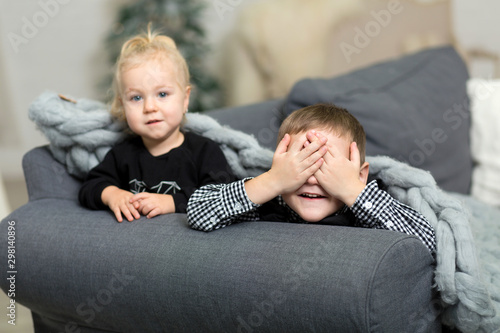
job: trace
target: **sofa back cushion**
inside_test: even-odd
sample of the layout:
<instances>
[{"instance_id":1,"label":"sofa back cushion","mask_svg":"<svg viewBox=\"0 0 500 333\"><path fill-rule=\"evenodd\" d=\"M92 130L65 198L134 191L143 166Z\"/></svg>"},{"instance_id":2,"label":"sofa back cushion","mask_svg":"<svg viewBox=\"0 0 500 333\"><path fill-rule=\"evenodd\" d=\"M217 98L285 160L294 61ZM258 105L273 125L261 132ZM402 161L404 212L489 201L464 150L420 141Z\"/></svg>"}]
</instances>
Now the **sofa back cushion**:
<instances>
[{"instance_id":1,"label":"sofa back cushion","mask_svg":"<svg viewBox=\"0 0 500 333\"><path fill-rule=\"evenodd\" d=\"M442 189L468 194L471 182L472 162L469 143L470 113L466 85L468 73L464 63L453 47L441 47L423 51L397 59L375 65L330 79L305 79L297 83L289 94L284 106L284 116L302 107L317 103L333 103L349 110L364 126L367 137L366 156L387 155L414 166L430 171Z\"/></svg>"},{"instance_id":2,"label":"sofa back cushion","mask_svg":"<svg viewBox=\"0 0 500 333\"><path fill-rule=\"evenodd\" d=\"M68 173L66 166L55 160L48 146L43 146L32 149L25 154L22 161L24 174L29 197L29 201L49 198L66 199L78 201L78 192L81 185L81 181Z\"/></svg>"}]
</instances>

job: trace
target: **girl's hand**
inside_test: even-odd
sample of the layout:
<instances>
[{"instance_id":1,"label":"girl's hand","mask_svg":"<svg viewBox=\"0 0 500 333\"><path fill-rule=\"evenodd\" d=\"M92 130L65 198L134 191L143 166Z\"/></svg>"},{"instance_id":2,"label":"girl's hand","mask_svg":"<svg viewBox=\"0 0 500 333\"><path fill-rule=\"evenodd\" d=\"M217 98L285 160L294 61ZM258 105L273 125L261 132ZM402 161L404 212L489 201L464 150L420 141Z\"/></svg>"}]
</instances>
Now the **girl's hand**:
<instances>
[{"instance_id":1,"label":"girl's hand","mask_svg":"<svg viewBox=\"0 0 500 333\"><path fill-rule=\"evenodd\" d=\"M135 219L139 219L140 215L136 208L129 202L133 195L131 192L123 190L115 186L107 186L103 191L101 195L101 199L105 205L107 205L114 214L118 222L123 222L122 213L129 222Z\"/></svg>"},{"instance_id":2,"label":"girl's hand","mask_svg":"<svg viewBox=\"0 0 500 333\"><path fill-rule=\"evenodd\" d=\"M132 204L135 209L148 218L151 218L162 214L175 213L175 206L174 201L172 196L167 194L159 194L153 193L144 192L133 195L131 199L130 197L129 203Z\"/></svg>"}]
</instances>

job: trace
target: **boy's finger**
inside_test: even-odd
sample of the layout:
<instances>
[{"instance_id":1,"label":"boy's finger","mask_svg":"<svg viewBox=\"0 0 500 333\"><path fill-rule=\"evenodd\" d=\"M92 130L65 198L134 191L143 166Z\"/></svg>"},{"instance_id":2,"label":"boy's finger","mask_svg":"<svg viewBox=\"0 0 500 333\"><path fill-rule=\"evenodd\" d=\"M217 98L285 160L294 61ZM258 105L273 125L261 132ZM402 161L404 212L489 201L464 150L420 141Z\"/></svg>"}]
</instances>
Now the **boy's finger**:
<instances>
[{"instance_id":1,"label":"boy's finger","mask_svg":"<svg viewBox=\"0 0 500 333\"><path fill-rule=\"evenodd\" d=\"M356 142L352 142L350 146L350 159L354 164L359 165L360 165L360 153L358 148Z\"/></svg>"},{"instance_id":2,"label":"boy's finger","mask_svg":"<svg viewBox=\"0 0 500 333\"><path fill-rule=\"evenodd\" d=\"M327 140L324 136L317 132L312 130L307 132L306 135L307 140L312 143L313 142L318 141L318 140L324 144Z\"/></svg>"},{"instance_id":3,"label":"boy's finger","mask_svg":"<svg viewBox=\"0 0 500 333\"><path fill-rule=\"evenodd\" d=\"M319 156L316 157L316 159L324 155L328 150L328 149L325 144L326 144L326 141L319 140L317 137L314 141L310 141L310 144L301 151L302 157L303 155L303 160L307 159L315 154L319 152Z\"/></svg>"},{"instance_id":4,"label":"boy's finger","mask_svg":"<svg viewBox=\"0 0 500 333\"><path fill-rule=\"evenodd\" d=\"M324 160L324 161L327 165L333 161L333 155L331 151L327 149L327 152L322 156Z\"/></svg>"},{"instance_id":5,"label":"boy's finger","mask_svg":"<svg viewBox=\"0 0 500 333\"><path fill-rule=\"evenodd\" d=\"M325 137L319 133L315 132L308 132L306 135L306 137L309 141L311 143L315 143L319 146L325 145L327 142L328 141L326 137Z\"/></svg>"},{"instance_id":6,"label":"boy's finger","mask_svg":"<svg viewBox=\"0 0 500 333\"><path fill-rule=\"evenodd\" d=\"M327 147L325 146L323 146L321 147L310 155L303 161L305 161L307 166L306 169L308 169L310 165L315 164L319 159L324 160L323 157L328 151Z\"/></svg>"},{"instance_id":7,"label":"boy's finger","mask_svg":"<svg viewBox=\"0 0 500 333\"><path fill-rule=\"evenodd\" d=\"M279 143L276 149L275 153L281 154L286 152L288 148L288 146L290 142L290 136L287 132Z\"/></svg>"},{"instance_id":8,"label":"boy's finger","mask_svg":"<svg viewBox=\"0 0 500 333\"><path fill-rule=\"evenodd\" d=\"M300 137L296 135L293 141L290 136L290 141L288 149L288 151L298 152L302 150L305 146L307 139L303 137L305 136L300 136Z\"/></svg>"},{"instance_id":9,"label":"boy's finger","mask_svg":"<svg viewBox=\"0 0 500 333\"><path fill-rule=\"evenodd\" d=\"M319 140L325 143L328 141L328 138L321 133L320 132L316 132L315 135Z\"/></svg>"},{"instance_id":10,"label":"boy's finger","mask_svg":"<svg viewBox=\"0 0 500 333\"><path fill-rule=\"evenodd\" d=\"M323 158L319 158L318 160L307 169L307 171L311 176L315 174L316 174L323 164L324 163L324 159Z\"/></svg>"}]
</instances>

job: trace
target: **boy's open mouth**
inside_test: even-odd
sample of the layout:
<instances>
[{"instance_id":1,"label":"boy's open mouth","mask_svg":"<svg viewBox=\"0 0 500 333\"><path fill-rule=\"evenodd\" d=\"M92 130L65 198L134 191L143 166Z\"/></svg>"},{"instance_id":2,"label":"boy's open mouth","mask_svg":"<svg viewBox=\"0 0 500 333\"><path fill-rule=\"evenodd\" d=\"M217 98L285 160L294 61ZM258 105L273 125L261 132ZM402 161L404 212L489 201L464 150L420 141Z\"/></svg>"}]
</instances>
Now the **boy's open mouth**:
<instances>
[{"instance_id":1,"label":"boy's open mouth","mask_svg":"<svg viewBox=\"0 0 500 333\"><path fill-rule=\"evenodd\" d=\"M319 199L324 198L326 197L318 194L307 193L303 193L299 195L299 196L310 199Z\"/></svg>"},{"instance_id":2,"label":"boy's open mouth","mask_svg":"<svg viewBox=\"0 0 500 333\"><path fill-rule=\"evenodd\" d=\"M161 121L159 120L151 120L149 121L145 124L149 124L147 125L157 123Z\"/></svg>"}]
</instances>

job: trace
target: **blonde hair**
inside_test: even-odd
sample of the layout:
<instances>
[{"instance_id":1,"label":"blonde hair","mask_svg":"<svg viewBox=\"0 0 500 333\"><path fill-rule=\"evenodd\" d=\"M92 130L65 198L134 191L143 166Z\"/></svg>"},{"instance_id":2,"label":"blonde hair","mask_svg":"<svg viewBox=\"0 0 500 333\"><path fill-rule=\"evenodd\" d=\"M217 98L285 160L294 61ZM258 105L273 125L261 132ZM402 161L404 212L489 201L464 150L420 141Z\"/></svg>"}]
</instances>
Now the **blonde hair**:
<instances>
[{"instance_id":1,"label":"blonde hair","mask_svg":"<svg viewBox=\"0 0 500 333\"><path fill-rule=\"evenodd\" d=\"M362 165L364 162L365 157L366 135L364 129L357 119L345 109L331 104L315 104L292 112L283 122L280 127L278 135L278 144L287 132L290 135L301 133L313 129L321 129L332 132L351 141L355 141L359 149Z\"/></svg>"},{"instance_id":2,"label":"blonde hair","mask_svg":"<svg viewBox=\"0 0 500 333\"><path fill-rule=\"evenodd\" d=\"M121 48L121 52L116 62L112 86L113 97L110 112L114 118L122 121L126 121L120 94L121 73L126 70L140 65L145 60L149 60L153 59L161 61L168 58L174 65L177 65L177 82L181 88L190 86L190 76L188 67L186 61L177 48L176 44L173 39L165 35L161 35L156 31L151 31L151 23L148 24L147 32L135 36L126 41Z\"/></svg>"}]
</instances>

